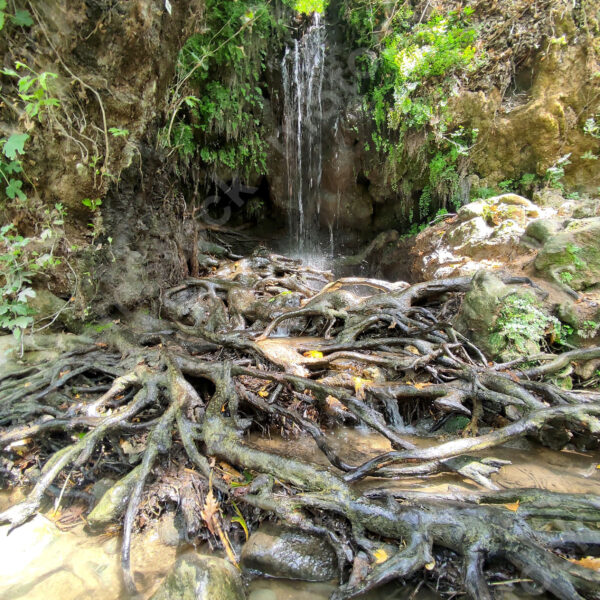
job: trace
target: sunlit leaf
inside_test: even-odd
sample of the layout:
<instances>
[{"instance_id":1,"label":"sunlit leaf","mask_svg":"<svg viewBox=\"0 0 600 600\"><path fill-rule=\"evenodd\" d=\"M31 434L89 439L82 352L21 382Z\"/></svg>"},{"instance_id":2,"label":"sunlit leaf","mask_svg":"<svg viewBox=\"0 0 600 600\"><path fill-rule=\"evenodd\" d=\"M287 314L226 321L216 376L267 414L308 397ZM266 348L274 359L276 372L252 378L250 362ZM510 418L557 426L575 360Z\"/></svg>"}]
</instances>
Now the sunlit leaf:
<instances>
[{"instance_id":1,"label":"sunlit leaf","mask_svg":"<svg viewBox=\"0 0 600 600\"><path fill-rule=\"evenodd\" d=\"M384 548L380 548L376 550L375 550L373 554L374 555L376 564L380 564L388 560L389 556Z\"/></svg>"}]
</instances>

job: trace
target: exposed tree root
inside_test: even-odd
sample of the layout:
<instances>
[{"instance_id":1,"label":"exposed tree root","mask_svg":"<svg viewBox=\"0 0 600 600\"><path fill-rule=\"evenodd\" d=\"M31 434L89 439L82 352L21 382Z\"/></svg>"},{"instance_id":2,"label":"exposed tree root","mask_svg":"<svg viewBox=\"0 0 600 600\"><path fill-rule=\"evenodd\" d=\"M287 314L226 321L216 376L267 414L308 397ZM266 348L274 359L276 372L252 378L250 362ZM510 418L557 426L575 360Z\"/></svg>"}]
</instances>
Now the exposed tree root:
<instances>
[{"instance_id":1,"label":"exposed tree root","mask_svg":"<svg viewBox=\"0 0 600 600\"><path fill-rule=\"evenodd\" d=\"M212 276L190 280L164 293L164 320L141 332L124 327L105 341L64 355L54 364L29 366L0 378L0 447L10 456L16 443L37 444L49 456L27 500L0 514L0 521L16 527L32 516L69 467L89 478L111 462L122 474L133 469L135 462L125 465L116 436L134 441L142 447L123 520L122 566L127 589L137 591L130 559L131 537L145 492L165 456L181 453L207 482L210 478L224 508L236 500L249 511L271 512L290 525L328 537L337 554L342 582L333 599L351 598L392 579L409 577L420 569L437 570L436 548L445 547L460 556L464 590L469 598L492 598L484 575L486 560L499 557L561 599L598 598L600 574L559 557L555 550L591 554L600 548L600 504L594 496L552 493L540 490L500 490L491 477L506 463L491 456L476 459L469 454L493 449L508 441L556 429L597 442L600 435L600 401L594 392L562 390L542 379L569 365L570 361L600 357L598 348L541 358L541 366L508 372L494 364L449 324L439 295L463 292L471 285L468 277L412 285L350 279L331 282L330 274L320 274L286 258L267 255L233 262L222 260ZM330 443L322 425L339 417L366 424L389 440L394 450L356 464ZM391 479L430 475L442 471L455 472L489 490L445 496L383 489L360 491L356 483L370 476ZM260 426L300 430L311 436L330 464L326 466L264 450L248 442L245 433ZM481 433L422 446L409 435L410 413L424 406L439 422L448 415L473 415ZM323 337L302 339L279 358L261 342L285 322L291 332ZM253 476L234 488L214 465L220 460ZM399 551L378 565L373 553L382 540L395 540ZM368 575L347 574L362 553L372 557ZM343 287L358 285L371 291L369 297ZM488 427L500 417L506 424L494 430ZM503 505L518 502L517 513Z\"/></svg>"}]
</instances>

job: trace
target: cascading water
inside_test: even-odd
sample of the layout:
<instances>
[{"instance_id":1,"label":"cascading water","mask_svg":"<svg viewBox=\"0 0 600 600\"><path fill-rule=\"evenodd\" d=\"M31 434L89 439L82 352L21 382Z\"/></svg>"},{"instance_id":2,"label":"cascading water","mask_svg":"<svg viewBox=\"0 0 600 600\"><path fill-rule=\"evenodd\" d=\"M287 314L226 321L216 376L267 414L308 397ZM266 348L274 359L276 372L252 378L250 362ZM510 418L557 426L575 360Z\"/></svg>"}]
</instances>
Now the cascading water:
<instances>
[{"instance_id":1,"label":"cascading water","mask_svg":"<svg viewBox=\"0 0 600 600\"><path fill-rule=\"evenodd\" d=\"M320 190L322 167L322 142L321 138L322 118L322 93L325 53L325 28L318 13L314 13L309 27L300 39L296 39L291 47L287 47L281 64L284 96L283 130L284 134L288 190L290 252L305 257L320 255L318 230L319 231Z\"/></svg>"}]
</instances>

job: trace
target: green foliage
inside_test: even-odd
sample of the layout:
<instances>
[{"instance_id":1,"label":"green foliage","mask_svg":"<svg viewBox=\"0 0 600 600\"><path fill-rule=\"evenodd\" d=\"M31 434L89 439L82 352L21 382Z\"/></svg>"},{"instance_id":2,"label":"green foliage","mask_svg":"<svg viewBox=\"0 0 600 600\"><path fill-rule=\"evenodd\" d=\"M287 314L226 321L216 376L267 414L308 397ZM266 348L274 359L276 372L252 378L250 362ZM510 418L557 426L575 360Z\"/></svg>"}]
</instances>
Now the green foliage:
<instances>
[{"instance_id":1,"label":"green foliage","mask_svg":"<svg viewBox=\"0 0 600 600\"><path fill-rule=\"evenodd\" d=\"M600 140L600 123L595 119L599 119L598 115L595 117L591 117L586 120L583 129L584 133Z\"/></svg>"},{"instance_id":2,"label":"green foliage","mask_svg":"<svg viewBox=\"0 0 600 600\"><path fill-rule=\"evenodd\" d=\"M125 137L129 136L129 130L127 129L123 129L115 127L108 128L109 134L110 132L113 137Z\"/></svg>"},{"instance_id":3,"label":"green foliage","mask_svg":"<svg viewBox=\"0 0 600 600\"><path fill-rule=\"evenodd\" d=\"M16 26L25 27L29 27L33 25L33 21L30 12L24 9L16 9L14 15L7 15L6 12L7 4L6 0L0 0L0 30L3 29L7 16Z\"/></svg>"},{"instance_id":4,"label":"green foliage","mask_svg":"<svg viewBox=\"0 0 600 600\"><path fill-rule=\"evenodd\" d=\"M283 3L293 9L294 11L305 14L320 13L324 13L330 0L283 0Z\"/></svg>"},{"instance_id":5,"label":"green foliage","mask_svg":"<svg viewBox=\"0 0 600 600\"><path fill-rule=\"evenodd\" d=\"M0 70L2 74L16 80L18 98L23 102L25 112L30 119L36 118L40 123L45 113L58 105L59 101L51 95L50 82L58 76L56 74L47 72L38 73L23 63L17 62L14 69L6 68ZM8 137L0 138L0 145L3 156L0 156L0 175L4 181L6 196L10 199L25 202L27 197L22 189L23 185L22 175L23 171L22 158L25 153L25 145L30 138L30 134L22 133L14 133ZM24 70L28 73L24 75L19 74L17 70Z\"/></svg>"},{"instance_id":6,"label":"green foliage","mask_svg":"<svg viewBox=\"0 0 600 600\"><path fill-rule=\"evenodd\" d=\"M586 160L598 160L598 155L594 154L589 150L580 156L581 159Z\"/></svg>"},{"instance_id":7,"label":"green foliage","mask_svg":"<svg viewBox=\"0 0 600 600\"><path fill-rule=\"evenodd\" d=\"M491 332L491 340L494 345L504 345L506 351L511 354L526 354L533 350L538 351L547 338L552 342L564 343L565 334L563 326L558 319L545 313L534 296L530 294L517 295L512 293L504 299L499 313Z\"/></svg>"},{"instance_id":8,"label":"green foliage","mask_svg":"<svg viewBox=\"0 0 600 600\"><path fill-rule=\"evenodd\" d=\"M2 149L2 153L8 160L0 156L0 174L4 180L5 185L5 192L8 198L13 200L26 201L26 196L21 189L23 184L22 180L10 176L20 174L23 170L20 158L16 155L24 155L24 145L30 136L26 134L14 134L7 138L0 139L0 146Z\"/></svg>"},{"instance_id":9,"label":"green foliage","mask_svg":"<svg viewBox=\"0 0 600 600\"><path fill-rule=\"evenodd\" d=\"M197 156L206 164L229 169L246 174L251 172L266 173L266 146L260 121L263 104L263 92L260 86L261 77L266 67L265 61L267 49L276 37L277 24L271 13L268 1L251 2L244 0L208 0L205 9L205 22L201 32L189 38L180 52L178 62L179 82L173 91L170 123L166 132L167 143L176 149L186 162ZM184 87L189 93L179 96Z\"/></svg>"},{"instance_id":10,"label":"green foliage","mask_svg":"<svg viewBox=\"0 0 600 600\"><path fill-rule=\"evenodd\" d=\"M89 208L91 212L95 212L101 205L102 204L102 200L98 198L94 199L92 199L86 198L82 200L82 204L88 208Z\"/></svg>"},{"instance_id":11,"label":"green foliage","mask_svg":"<svg viewBox=\"0 0 600 600\"><path fill-rule=\"evenodd\" d=\"M17 79L18 96L25 104L25 110L28 116L33 119L37 117L40 122L45 111L60 104L58 99L52 96L50 86L50 82L58 77L55 73L45 72L38 73L24 63L17 61L15 64L15 69L5 68L0 71L4 75ZM24 69L28 74L22 75L17 72Z\"/></svg>"},{"instance_id":12,"label":"green foliage","mask_svg":"<svg viewBox=\"0 0 600 600\"><path fill-rule=\"evenodd\" d=\"M551 187L563 190L564 186L561 181L565 174L564 168L572 162L569 159L572 153L570 153L563 156L556 161L556 163L547 169L545 175L545 179Z\"/></svg>"},{"instance_id":13,"label":"green foliage","mask_svg":"<svg viewBox=\"0 0 600 600\"><path fill-rule=\"evenodd\" d=\"M468 7L444 13L434 11L427 22L417 22L408 3L401 4L369 0L347 0L342 3L341 14L347 25L349 40L366 51L359 56L356 62L361 90L365 96L365 107L371 111L376 127L373 136L374 150L385 155L387 169L393 188L401 177L406 177L406 169L395 168L408 159L404 141L409 130L425 130L425 138L419 161L428 167L427 179L419 200L419 218L424 219L432 215L436 208L449 203L456 207L461 204L460 175L467 156L477 137L477 130L467 131L452 125L448 109L448 100L452 92L456 74L474 67L476 54L475 45L477 32L471 24L472 9Z\"/></svg>"},{"instance_id":14,"label":"green foliage","mask_svg":"<svg viewBox=\"0 0 600 600\"><path fill-rule=\"evenodd\" d=\"M46 218L45 227L37 240L26 238L18 234L13 224L4 225L0 229L0 329L9 329L18 340L21 336L23 331L33 323L34 312L28 304L28 299L35 297L35 292L31 287L31 280L35 274L57 266L61 262L53 254L54 243L49 251L41 254L32 248L35 241L46 245L59 237L61 232L60 227L64 222L65 210L62 204L57 203L53 210L47 209L45 213Z\"/></svg>"}]
</instances>

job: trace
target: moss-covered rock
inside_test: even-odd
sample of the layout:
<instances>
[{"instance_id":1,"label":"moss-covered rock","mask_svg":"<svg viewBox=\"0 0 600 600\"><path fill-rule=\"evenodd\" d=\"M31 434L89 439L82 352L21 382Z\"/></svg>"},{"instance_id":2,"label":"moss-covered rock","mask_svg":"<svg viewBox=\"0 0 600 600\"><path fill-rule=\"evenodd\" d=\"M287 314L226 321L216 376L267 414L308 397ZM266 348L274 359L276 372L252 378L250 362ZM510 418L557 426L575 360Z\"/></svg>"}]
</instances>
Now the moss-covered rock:
<instances>
[{"instance_id":1,"label":"moss-covered rock","mask_svg":"<svg viewBox=\"0 0 600 600\"><path fill-rule=\"evenodd\" d=\"M244 600L245 596L239 571L230 563L223 559L217 557L191 554L187 554L179 558L172 571L165 579L151 600Z\"/></svg>"},{"instance_id":2,"label":"moss-covered rock","mask_svg":"<svg viewBox=\"0 0 600 600\"><path fill-rule=\"evenodd\" d=\"M567 285L575 290L581 290L600 284L600 217L592 218L577 220L570 223L565 230L548 238L535 260L535 267L541 275L547 278Z\"/></svg>"}]
</instances>

